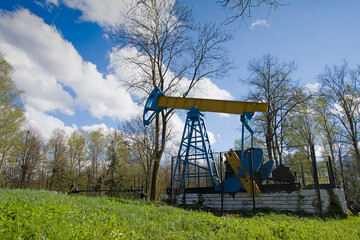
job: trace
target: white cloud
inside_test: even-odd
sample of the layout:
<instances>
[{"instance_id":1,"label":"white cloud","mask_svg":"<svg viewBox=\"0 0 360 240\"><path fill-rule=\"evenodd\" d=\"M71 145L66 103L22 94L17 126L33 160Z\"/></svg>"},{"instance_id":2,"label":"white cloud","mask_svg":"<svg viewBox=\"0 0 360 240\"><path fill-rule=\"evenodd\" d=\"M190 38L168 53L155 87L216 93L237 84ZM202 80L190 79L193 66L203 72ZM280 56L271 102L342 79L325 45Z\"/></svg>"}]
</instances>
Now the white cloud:
<instances>
[{"instance_id":1,"label":"white cloud","mask_svg":"<svg viewBox=\"0 0 360 240\"><path fill-rule=\"evenodd\" d=\"M79 10L83 13L80 17L80 20L85 21L94 22L103 27L110 27L120 23L124 23L124 14L128 13L130 9L136 6L137 2L132 0L62 0L61 3L65 4L67 7ZM138 17L141 17L143 14L139 8L139 6L137 6ZM59 2L58 0L45 0L54 4ZM171 0L164 0L170 5L175 1ZM159 4L161 4L159 0Z\"/></svg>"},{"instance_id":2,"label":"white cloud","mask_svg":"<svg viewBox=\"0 0 360 240\"><path fill-rule=\"evenodd\" d=\"M215 135L210 131L207 131L208 136L209 138L210 144L214 144L216 141Z\"/></svg>"},{"instance_id":3,"label":"white cloud","mask_svg":"<svg viewBox=\"0 0 360 240\"><path fill-rule=\"evenodd\" d=\"M127 12L134 3L132 0L121 0L123 1L115 0L100 0L102 1L96 0L62 0L62 3L71 8L79 10L83 13L80 17L80 20L98 23L101 27L113 26L123 21L122 15Z\"/></svg>"},{"instance_id":4,"label":"white cloud","mask_svg":"<svg viewBox=\"0 0 360 240\"><path fill-rule=\"evenodd\" d=\"M321 84L319 83L309 83L305 85L305 90L309 93L317 93L319 90L321 86Z\"/></svg>"},{"instance_id":5,"label":"white cloud","mask_svg":"<svg viewBox=\"0 0 360 240\"><path fill-rule=\"evenodd\" d=\"M117 79L123 82L131 82L135 79L140 79L141 77L142 70L138 68L135 64L129 64L126 59L131 58L136 56L140 57L142 56L140 52L138 52L136 48L129 47L125 48L117 49L115 46L110 54L109 52L110 63L108 68L113 71ZM134 90L133 94L140 98L145 98L148 96L144 96L144 92L140 90ZM148 88L151 88L151 84L150 82ZM144 62L146 59L144 57Z\"/></svg>"},{"instance_id":6,"label":"white cloud","mask_svg":"<svg viewBox=\"0 0 360 240\"><path fill-rule=\"evenodd\" d=\"M2 12L0 16L0 49L5 55L6 60L15 68L13 78L17 84L18 88L25 90L25 103L30 105L38 111L53 111L57 110L70 115L74 113L72 107L74 100L69 93L63 90L61 83L56 80L54 76L59 76L63 79L68 79L59 69L65 72L70 70L64 59L68 59L71 65L74 57L66 53L66 49L72 46L68 42L60 41L58 32L53 28L46 24L39 18L33 15L27 9L22 9L10 14ZM60 61L55 57L56 53L60 54L61 51L65 52L64 56L59 57ZM54 42L54 46L49 42ZM58 52L55 48L59 48Z\"/></svg>"},{"instance_id":7,"label":"white cloud","mask_svg":"<svg viewBox=\"0 0 360 240\"><path fill-rule=\"evenodd\" d=\"M113 128L109 128L104 124L93 124L95 125L90 125L82 126L81 129L88 132L93 131L101 130L104 134L109 133L114 130Z\"/></svg>"},{"instance_id":8,"label":"white cloud","mask_svg":"<svg viewBox=\"0 0 360 240\"><path fill-rule=\"evenodd\" d=\"M268 25L267 20L263 19L257 19L251 24L250 29L253 29L257 26L262 26L269 27L269 23Z\"/></svg>"},{"instance_id":9,"label":"white cloud","mask_svg":"<svg viewBox=\"0 0 360 240\"><path fill-rule=\"evenodd\" d=\"M60 120L54 117L48 115L35 109L28 105L27 105L25 111L26 109L25 115L28 120L30 125L39 131L44 140L47 141L51 138L51 134L53 130L57 129L61 129L65 131L68 135L75 130L77 130L77 126L74 124L71 126L65 126L65 124Z\"/></svg>"},{"instance_id":10,"label":"white cloud","mask_svg":"<svg viewBox=\"0 0 360 240\"><path fill-rule=\"evenodd\" d=\"M193 97L198 98L210 99L227 100L234 100L234 97L227 91L223 89L221 89L209 79L205 78L200 81L195 87L193 91L192 90ZM230 114L224 113L219 113L217 114L221 117L226 117L226 118L230 117Z\"/></svg>"},{"instance_id":11,"label":"white cloud","mask_svg":"<svg viewBox=\"0 0 360 240\"><path fill-rule=\"evenodd\" d=\"M41 121L39 117L32 118L32 116L46 115L52 112L59 112L70 115L79 109L89 111L91 115L97 118L109 117L115 120L129 119L138 114L141 109L132 100L130 95L118 85L113 75L104 76L98 72L94 64L84 61L71 43L65 40L56 28L45 23L42 19L31 13L26 9L22 9L12 12L0 12L0 51L5 54L5 58L15 69L13 78L19 88L25 91L25 109L32 109L32 114L27 114L31 121L42 129ZM63 124L48 116L53 124L59 126ZM49 133L54 129L48 129Z\"/></svg>"},{"instance_id":12,"label":"white cloud","mask_svg":"<svg viewBox=\"0 0 360 240\"><path fill-rule=\"evenodd\" d=\"M185 119L181 119L177 113L175 113L171 118L169 122L169 129L171 129L172 136L171 143L172 144L178 149L179 147L183 132L185 124ZM184 113L185 117L187 116Z\"/></svg>"},{"instance_id":13,"label":"white cloud","mask_svg":"<svg viewBox=\"0 0 360 240\"><path fill-rule=\"evenodd\" d=\"M97 70L94 64L87 62L83 66L86 70L83 75L84 80L71 84L73 89L78 95L78 103L84 108L88 110L91 114L93 116L100 119L103 117L109 117L115 120L127 120L134 117L140 113L141 111L140 107L132 101L130 94L120 86L114 75L107 75L105 79Z\"/></svg>"},{"instance_id":14,"label":"white cloud","mask_svg":"<svg viewBox=\"0 0 360 240\"><path fill-rule=\"evenodd\" d=\"M194 89L193 93L193 97L198 98L212 99L227 100L232 100L234 99L232 95L227 91L223 89L221 89L209 79L205 78L198 82Z\"/></svg>"}]
</instances>

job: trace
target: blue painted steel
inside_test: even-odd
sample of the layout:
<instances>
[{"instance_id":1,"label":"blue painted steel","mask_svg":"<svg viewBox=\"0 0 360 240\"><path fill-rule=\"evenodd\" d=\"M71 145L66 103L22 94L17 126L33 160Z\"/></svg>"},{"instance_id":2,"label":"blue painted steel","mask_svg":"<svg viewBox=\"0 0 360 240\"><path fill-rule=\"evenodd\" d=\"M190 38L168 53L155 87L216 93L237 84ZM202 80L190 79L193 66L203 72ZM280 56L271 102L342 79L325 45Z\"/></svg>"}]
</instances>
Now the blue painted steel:
<instances>
[{"instance_id":1,"label":"blue painted steel","mask_svg":"<svg viewBox=\"0 0 360 240\"><path fill-rule=\"evenodd\" d=\"M263 182L268 179L271 174L273 167L275 161L271 160L266 163L262 165L263 157L263 149L253 148L253 139L254 129L252 126L250 121L254 114L255 113L244 113L240 119L242 123L242 135L241 150L237 152L239 158L241 162L241 168L238 173L240 177L245 177L245 170L250 174L248 175L253 176L253 172L259 172L261 181ZM222 183L224 188L224 192L236 192L240 190L244 190L244 187L236 175L235 173L233 176L225 179ZM245 151L244 150L245 128L249 131L251 139L251 148ZM215 191L221 191L221 185L215 186Z\"/></svg>"},{"instance_id":2,"label":"blue painted steel","mask_svg":"<svg viewBox=\"0 0 360 240\"><path fill-rule=\"evenodd\" d=\"M263 150L258 148L252 148L254 149L249 149L246 151L245 152L245 156L243 160L242 161L242 166L244 166L244 167L250 175L251 177L253 171L258 171L262 163L263 157ZM253 169L251 169L251 165L250 163L251 159L251 155L252 155L253 167Z\"/></svg>"},{"instance_id":3,"label":"blue painted steel","mask_svg":"<svg viewBox=\"0 0 360 240\"><path fill-rule=\"evenodd\" d=\"M241 153L239 157L242 162L243 162L244 154L244 148L245 132L245 128L248 130L251 136L251 148L253 148L253 136L254 130L252 126L250 121L254 114L255 113L243 113L245 114L241 115L240 119L242 123L242 140L241 149ZM242 176L241 174L240 176Z\"/></svg>"},{"instance_id":4,"label":"blue painted steel","mask_svg":"<svg viewBox=\"0 0 360 240\"><path fill-rule=\"evenodd\" d=\"M174 170L173 178L174 182L178 182L181 189L186 186L201 187L209 178L213 187L219 182L219 175L211 148L208 136L203 118L203 114L199 112L197 108L191 107L188 113L182 137L177 159Z\"/></svg>"},{"instance_id":5,"label":"blue painted steel","mask_svg":"<svg viewBox=\"0 0 360 240\"><path fill-rule=\"evenodd\" d=\"M238 191L246 189L244 187L235 173L232 177L229 177L224 180L221 184L223 185L223 191L226 193L238 192ZM221 186L220 184L215 186L214 190L218 192L221 192Z\"/></svg>"},{"instance_id":6,"label":"blue painted steel","mask_svg":"<svg viewBox=\"0 0 360 240\"><path fill-rule=\"evenodd\" d=\"M260 167L259 171L260 175L260 178L262 182L263 182L270 177L271 174L274 166L274 161L272 160L270 160L268 161Z\"/></svg>"},{"instance_id":7,"label":"blue painted steel","mask_svg":"<svg viewBox=\"0 0 360 240\"><path fill-rule=\"evenodd\" d=\"M267 162L266 164L262 165L263 157L263 150L258 148L253 148L246 151L245 152L245 156L241 161L243 168L239 170L239 176L245 177L245 169L250 175L251 176L252 175L252 171L250 163L251 159L251 155L252 155L253 163L253 170L255 171L259 171L260 173L262 182L266 180L269 176L272 170L271 161L273 165L273 160ZM236 192L240 190L244 190L245 188L244 187L236 175L235 173L233 176L224 180L222 184L223 184L224 188L224 192ZM221 189L220 185L219 185L215 187L215 191L221 191ZM241 153L237 150L237 154ZM266 173L267 175L264 174Z\"/></svg>"},{"instance_id":8,"label":"blue painted steel","mask_svg":"<svg viewBox=\"0 0 360 240\"><path fill-rule=\"evenodd\" d=\"M237 192L245 189L244 187L236 175L235 173L232 177L229 177L225 179L222 183L224 187L224 192L226 193ZM270 176L274 165L274 161L270 160L260 167L259 170L261 181L262 183L267 180ZM220 192L221 190L221 185L217 185L216 187L215 185L215 191Z\"/></svg>"},{"instance_id":9,"label":"blue painted steel","mask_svg":"<svg viewBox=\"0 0 360 240\"><path fill-rule=\"evenodd\" d=\"M241 121L248 131L252 134L254 133L254 128L252 126L250 121L254 114L255 113L243 113L245 114L241 115Z\"/></svg>"},{"instance_id":10,"label":"blue painted steel","mask_svg":"<svg viewBox=\"0 0 360 240\"><path fill-rule=\"evenodd\" d=\"M165 94L156 86L151 93L148 98L144 108L143 117L143 122L144 126L148 126L160 111L161 111L167 108L165 107L161 107L157 106L157 103L159 96L165 96Z\"/></svg>"}]
</instances>

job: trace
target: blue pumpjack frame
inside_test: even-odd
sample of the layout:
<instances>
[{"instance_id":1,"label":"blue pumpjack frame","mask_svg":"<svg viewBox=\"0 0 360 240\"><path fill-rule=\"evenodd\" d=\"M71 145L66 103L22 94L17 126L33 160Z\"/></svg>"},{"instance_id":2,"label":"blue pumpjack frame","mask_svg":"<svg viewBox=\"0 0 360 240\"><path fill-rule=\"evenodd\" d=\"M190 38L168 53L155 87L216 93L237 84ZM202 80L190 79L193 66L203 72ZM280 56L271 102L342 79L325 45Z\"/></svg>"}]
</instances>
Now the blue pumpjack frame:
<instances>
[{"instance_id":1,"label":"blue pumpjack frame","mask_svg":"<svg viewBox=\"0 0 360 240\"><path fill-rule=\"evenodd\" d=\"M195 107L191 107L189 112L187 113L187 117L176 162L174 170L173 179L174 182L178 182L180 188L184 188L188 184L193 183L200 186L200 182L209 177L213 187L220 182L218 170L214 158L202 113Z\"/></svg>"}]
</instances>

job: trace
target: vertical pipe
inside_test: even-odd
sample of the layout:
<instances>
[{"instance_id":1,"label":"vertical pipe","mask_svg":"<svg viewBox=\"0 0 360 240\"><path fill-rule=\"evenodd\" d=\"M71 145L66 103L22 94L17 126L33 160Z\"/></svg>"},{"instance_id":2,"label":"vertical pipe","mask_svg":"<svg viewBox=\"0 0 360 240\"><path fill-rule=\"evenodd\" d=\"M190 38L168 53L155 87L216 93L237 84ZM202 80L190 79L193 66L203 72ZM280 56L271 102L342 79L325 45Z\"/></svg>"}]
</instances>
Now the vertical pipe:
<instances>
[{"instance_id":1,"label":"vertical pipe","mask_svg":"<svg viewBox=\"0 0 360 240\"><path fill-rule=\"evenodd\" d=\"M194 172L195 186L200 187L196 184L198 184L198 179L197 177L199 173L198 171L199 169L197 163L197 153L198 143L197 138L198 138L197 134L197 130L196 132L195 130L193 138L195 139L194 145L195 144L193 156L194 158ZM193 143L189 143L190 146Z\"/></svg>"},{"instance_id":2,"label":"vertical pipe","mask_svg":"<svg viewBox=\"0 0 360 240\"><path fill-rule=\"evenodd\" d=\"M251 136L251 148L254 148L254 143L253 132L250 132Z\"/></svg>"},{"instance_id":3,"label":"vertical pipe","mask_svg":"<svg viewBox=\"0 0 360 240\"><path fill-rule=\"evenodd\" d=\"M243 117L246 117L242 115L239 117L241 118L242 126L242 134L241 149L241 155L240 160L243 164L244 152L244 136L245 132L244 129L245 131L245 126L242 120Z\"/></svg>"}]
</instances>

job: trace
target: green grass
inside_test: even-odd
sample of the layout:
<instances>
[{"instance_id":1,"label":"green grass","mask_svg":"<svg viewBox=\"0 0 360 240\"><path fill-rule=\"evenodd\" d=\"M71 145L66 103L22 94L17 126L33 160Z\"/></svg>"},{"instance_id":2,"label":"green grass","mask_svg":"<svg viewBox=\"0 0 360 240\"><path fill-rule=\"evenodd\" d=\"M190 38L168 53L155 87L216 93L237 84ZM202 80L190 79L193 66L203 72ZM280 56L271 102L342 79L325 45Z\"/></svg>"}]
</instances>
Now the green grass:
<instances>
[{"instance_id":1,"label":"green grass","mask_svg":"<svg viewBox=\"0 0 360 240\"><path fill-rule=\"evenodd\" d=\"M263 239L348 239L360 239L360 217L349 217L345 219L338 217L328 218L324 221L316 217L300 217L295 215L277 214L273 213L267 214L260 213L250 217L243 218L235 215L222 217L217 217L210 213L198 211L189 211L169 206L140 201L114 199L102 197L90 197L75 195L67 195L43 191L19 190L8 190L0 189L0 239Z\"/></svg>"}]
</instances>

